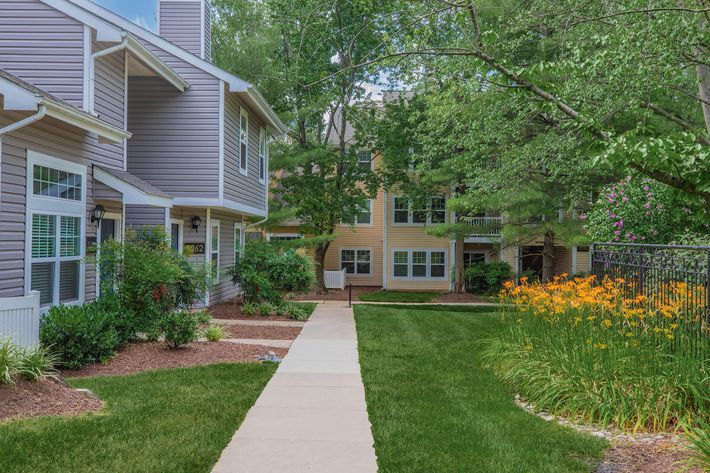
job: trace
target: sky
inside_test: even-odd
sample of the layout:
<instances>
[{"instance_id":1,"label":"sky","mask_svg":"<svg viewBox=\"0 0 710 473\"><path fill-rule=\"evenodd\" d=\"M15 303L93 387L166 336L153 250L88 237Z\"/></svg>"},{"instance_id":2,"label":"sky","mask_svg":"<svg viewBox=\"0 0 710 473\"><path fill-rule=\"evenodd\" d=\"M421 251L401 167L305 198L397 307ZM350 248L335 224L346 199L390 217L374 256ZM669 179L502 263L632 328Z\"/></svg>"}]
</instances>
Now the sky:
<instances>
[{"instance_id":1,"label":"sky","mask_svg":"<svg viewBox=\"0 0 710 473\"><path fill-rule=\"evenodd\" d=\"M96 3L149 30L156 31L156 14L157 0L91 0Z\"/></svg>"}]
</instances>

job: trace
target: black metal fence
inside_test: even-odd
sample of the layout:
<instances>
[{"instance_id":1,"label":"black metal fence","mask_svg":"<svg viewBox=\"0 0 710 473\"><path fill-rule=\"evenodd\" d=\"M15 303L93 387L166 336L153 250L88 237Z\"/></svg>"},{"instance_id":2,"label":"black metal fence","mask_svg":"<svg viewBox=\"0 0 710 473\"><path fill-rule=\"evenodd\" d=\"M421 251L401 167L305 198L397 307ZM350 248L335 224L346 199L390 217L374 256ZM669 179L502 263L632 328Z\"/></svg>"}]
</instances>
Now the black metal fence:
<instances>
[{"instance_id":1,"label":"black metal fence","mask_svg":"<svg viewBox=\"0 0 710 473\"><path fill-rule=\"evenodd\" d=\"M702 316L701 320L710 321L710 247L704 246L661 245L614 243L595 243L592 247L592 273L600 280L606 277L613 279L623 278L628 283L623 285L626 297L631 298L641 295L646 297L649 303L660 306L681 303L684 312Z\"/></svg>"}]
</instances>

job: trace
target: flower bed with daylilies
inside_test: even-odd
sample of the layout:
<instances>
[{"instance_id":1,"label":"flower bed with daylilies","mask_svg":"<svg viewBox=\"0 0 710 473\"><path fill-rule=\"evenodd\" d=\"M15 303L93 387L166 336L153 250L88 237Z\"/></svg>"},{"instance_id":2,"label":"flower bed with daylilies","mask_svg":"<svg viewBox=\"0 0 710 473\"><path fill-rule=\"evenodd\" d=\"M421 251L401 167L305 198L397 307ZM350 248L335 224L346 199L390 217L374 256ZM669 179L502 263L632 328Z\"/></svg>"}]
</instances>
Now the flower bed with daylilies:
<instances>
[{"instance_id":1,"label":"flower bed with daylilies","mask_svg":"<svg viewBox=\"0 0 710 473\"><path fill-rule=\"evenodd\" d=\"M485 356L503 380L539 409L585 422L592 422L625 430L654 432L679 430L707 419L710 412L710 336L704 310L692 301L707 299L697 296L697 292L706 290L679 282L669 282L653 289L663 292L663 297L647 293L625 298L629 282L619 279L596 280L594 276L570 279L562 276L547 284L531 284L524 280L517 286L509 282L501 292L506 330L501 338L489 341Z\"/></svg>"}]
</instances>

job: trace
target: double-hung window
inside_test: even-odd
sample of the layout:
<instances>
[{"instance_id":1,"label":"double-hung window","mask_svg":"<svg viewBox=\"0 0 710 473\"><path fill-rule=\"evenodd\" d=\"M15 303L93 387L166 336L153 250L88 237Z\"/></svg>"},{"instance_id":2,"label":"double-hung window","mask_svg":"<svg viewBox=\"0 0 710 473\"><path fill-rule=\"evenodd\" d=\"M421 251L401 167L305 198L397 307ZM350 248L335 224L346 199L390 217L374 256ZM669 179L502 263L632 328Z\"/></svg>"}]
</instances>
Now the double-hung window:
<instances>
[{"instance_id":1,"label":"double-hung window","mask_svg":"<svg viewBox=\"0 0 710 473\"><path fill-rule=\"evenodd\" d=\"M420 203L414 203L405 197L394 197L393 214L393 224L408 224L412 225L435 224L446 223L447 219L446 196L434 196Z\"/></svg>"},{"instance_id":2,"label":"double-hung window","mask_svg":"<svg viewBox=\"0 0 710 473\"><path fill-rule=\"evenodd\" d=\"M372 199L368 199L365 205L361 210L354 218L351 224L356 225L368 225L372 224L372 213L373 201Z\"/></svg>"},{"instance_id":3,"label":"double-hung window","mask_svg":"<svg viewBox=\"0 0 710 473\"><path fill-rule=\"evenodd\" d=\"M212 274L215 282L218 282L220 278L220 221L212 219L210 222L211 240L210 251L212 270Z\"/></svg>"},{"instance_id":4,"label":"double-hung window","mask_svg":"<svg viewBox=\"0 0 710 473\"><path fill-rule=\"evenodd\" d=\"M239 163L240 173L247 175L248 173L248 116L245 110L242 108L240 112L239 150L240 148L239 157Z\"/></svg>"},{"instance_id":5,"label":"double-hung window","mask_svg":"<svg viewBox=\"0 0 710 473\"><path fill-rule=\"evenodd\" d=\"M341 263L340 267L346 269L346 274L357 275L371 275L371 249L341 249L340 256Z\"/></svg>"},{"instance_id":6,"label":"double-hung window","mask_svg":"<svg viewBox=\"0 0 710 473\"><path fill-rule=\"evenodd\" d=\"M260 126L259 133L259 147L258 151L259 155L259 181L264 184L266 180L267 166L267 147L266 132L264 128Z\"/></svg>"},{"instance_id":7,"label":"double-hung window","mask_svg":"<svg viewBox=\"0 0 710 473\"><path fill-rule=\"evenodd\" d=\"M395 279L445 279L447 266L446 262L447 256L447 251L443 250L421 249L399 249L393 251L392 266L392 274Z\"/></svg>"},{"instance_id":8,"label":"double-hung window","mask_svg":"<svg viewBox=\"0 0 710 473\"><path fill-rule=\"evenodd\" d=\"M26 271L29 290L40 291L40 306L78 303L83 301L84 286L83 282L84 268L82 261L84 254L84 235L86 204L85 196L86 182L86 166L43 155L29 150L27 154L28 160L28 239L27 245L29 260Z\"/></svg>"},{"instance_id":9,"label":"double-hung window","mask_svg":"<svg viewBox=\"0 0 710 473\"><path fill-rule=\"evenodd\" d=\"M357 155L357 165L361 168L365 170L372 170L372 155L371 150L367 149L365 150L358 150Z\"/></svg>"}]
</instances>

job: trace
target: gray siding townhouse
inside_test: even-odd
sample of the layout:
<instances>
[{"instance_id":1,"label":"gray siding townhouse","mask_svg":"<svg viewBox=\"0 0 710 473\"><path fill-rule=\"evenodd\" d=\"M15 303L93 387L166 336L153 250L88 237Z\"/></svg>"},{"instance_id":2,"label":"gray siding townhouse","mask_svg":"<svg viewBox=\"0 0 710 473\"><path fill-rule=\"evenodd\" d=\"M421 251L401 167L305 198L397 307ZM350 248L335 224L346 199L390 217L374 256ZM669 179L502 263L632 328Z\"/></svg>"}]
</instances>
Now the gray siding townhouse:
<instances>
[{"instance_id":1,"label":"gray siding townhouse","mask_svg":"<svg viewBox=\"0 0 710 473\"><path fill-rule=\"evenodd\" d=\"M21 296L40 290L41 305L84 303L98 295L97 270L85 260L88 244L110 238L121 239L128 227L164 225L174 248L181 251L187 244L194 248L193 261L214 262L220 273L204 302L207 306L234 296L232 284L224 278L224 269L232 265L244 242L245 218L268 216L268 141L284 132L284 126L254 86L211 64L211 8L209 0L158 0L159 34L155 34L87 0L3 0L0 4L0 298Z\"/></svg>"}]
</instances>

